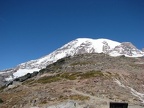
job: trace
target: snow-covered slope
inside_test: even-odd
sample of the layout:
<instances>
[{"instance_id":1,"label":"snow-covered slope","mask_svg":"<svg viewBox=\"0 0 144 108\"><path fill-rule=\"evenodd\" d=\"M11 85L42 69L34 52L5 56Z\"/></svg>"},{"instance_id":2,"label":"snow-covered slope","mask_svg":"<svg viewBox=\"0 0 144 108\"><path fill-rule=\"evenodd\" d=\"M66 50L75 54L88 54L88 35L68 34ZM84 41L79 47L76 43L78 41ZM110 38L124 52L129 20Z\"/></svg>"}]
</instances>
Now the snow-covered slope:
<instances>
[{"instance_id":1,"label":"snow-covered slope","mask_svg":"<svg viewBox=\"0 0 144 108\"><path fill-rule=\"evenodd\" d=\"M77 39L72 41L53 52L51 53L50 54L38 59L29 61L25 63L19 64L21 65L16 66L16 68L11 69L10 73L14 73L12 74L14 75L6 79L8 80L12 79L12 77L14 78L22 76L27 73L32 73L33 71L37 71L41 69L46 67L47 65L57 61L57 60L67 56L71 56L79 54L88 53L103 53L108 54L111 56L117 56L124 55L130 57L139 57L144 56L144 52L143 52L135 47L132 43L128 42L125 42L121 43L107 39L97 39L83 38L79 38ZM15 71L12 71L13 70Z\"/></svg>"}]
</instances>

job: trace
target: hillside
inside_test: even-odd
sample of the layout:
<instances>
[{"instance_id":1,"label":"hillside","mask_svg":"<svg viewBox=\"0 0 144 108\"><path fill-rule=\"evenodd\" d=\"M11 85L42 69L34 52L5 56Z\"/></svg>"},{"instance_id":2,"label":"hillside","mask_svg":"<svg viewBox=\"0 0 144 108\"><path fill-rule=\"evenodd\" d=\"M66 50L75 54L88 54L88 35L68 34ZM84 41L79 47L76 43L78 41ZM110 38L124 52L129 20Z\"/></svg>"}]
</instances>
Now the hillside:
<instances>
[{"instance_id":1,"label":"hillside","mask_svg":"<svg viewBox=\"0 0 144 108\"><path fill-rule=\"evenodd\" d=\"M14 81L13 84L5 88L1 88L0 97L2 101L0 105L1 108L42 108L55 108L56 106L60 108L108 108L109 102L129 102L129 108L142 108L144 101L144 91L143 93L144 87L144 58L131 58L123 56L116 57L112 57L106 54L102 53L96 54L98 53L92 53L90 54L81 54L73 56L69 56L61 59L54 63L49 65L45 68L39 71L37 75L24 81Z\"/></svg>"}]
</instances>

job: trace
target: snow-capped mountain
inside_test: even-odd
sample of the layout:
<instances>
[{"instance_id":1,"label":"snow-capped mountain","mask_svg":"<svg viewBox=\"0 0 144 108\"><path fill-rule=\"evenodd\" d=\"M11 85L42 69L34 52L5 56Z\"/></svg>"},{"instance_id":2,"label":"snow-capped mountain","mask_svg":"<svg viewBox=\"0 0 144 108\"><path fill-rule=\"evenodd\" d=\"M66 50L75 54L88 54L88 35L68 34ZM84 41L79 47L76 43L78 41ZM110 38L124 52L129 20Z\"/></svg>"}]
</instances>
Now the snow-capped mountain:
<instances>
[{"instance_id":1,"label":"snow-capped mountain","mask_svg":"<svg viewBox=\"0 0 144 108\"><path fill-rule=\"evenodd\" d=\"M22 76L28 73L31 73L35 71L39 71L41 69L46 67L47 65L57 61L57 60L67 56L73 56L78 54L89 53L103 53L108 54L111 56L117 56L124 55L128 57L140 57L144 56L144 52L136 48L132 43L128 42L124 42L122 43L114 41L107 39L97 39L83 38L79 38L77 39L72 41L66 44L60 48L51 53L50 54L38 59L29 61L25 63L20 64L17 66L15 68L4 71L0 71L3 72L12 73L12 75L5 80L10 80L14 78Z\"/></svg>"}]
</instances>

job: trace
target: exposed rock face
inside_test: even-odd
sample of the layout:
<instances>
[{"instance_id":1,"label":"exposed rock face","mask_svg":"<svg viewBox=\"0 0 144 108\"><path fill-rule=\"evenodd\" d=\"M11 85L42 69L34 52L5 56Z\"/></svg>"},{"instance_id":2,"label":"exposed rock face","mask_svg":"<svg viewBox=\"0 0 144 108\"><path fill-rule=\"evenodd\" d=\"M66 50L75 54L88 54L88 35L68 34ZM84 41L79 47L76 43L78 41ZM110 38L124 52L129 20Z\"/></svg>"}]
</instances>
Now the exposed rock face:
<instances>
[{"instance_id":1,"label":"exposed rock face","mask_svg":"<svg viewBox=\"0 0 144 108\"><path fill-rule=\"evenodd\" d=\"M0 87L5 85L6 83L6 81L4 79L6 78L4 76L0 76Z\"/></svg>"},{"instance_id":2,"label":"exposed rock face","mask_svg":"<svg viewBox=\"0 0 144 108\"><path fill-rule=\"evenodd\" d=\"M103 52L107 54L110 50L110 47L106 41L103 41L103 45L104 43L103 48Z\"/></svg>"},{"instance_id":3,"label":"exposed rock face","mask_svg":"<svg viewBox=\"0 0 144 108\"><path fill-rule=\"evenodd\" d=\"M39 73L37 72L32 72L34 73L29 73L21 77L14 79L14 81L17 81L22 82L28 79L37 75Z\"/></svg>"},{"instance_id":4,"label":"exposed rock face","mask_svg":"<svg viewBox=\"0 0 144 108\"><path fill-rule=\"evenodd\" d=\"M132 43L128 42L124 42L122 43L121 44L121 45L115 47L113 51L111 52L115 51L120 54L125 55L131 56L134 55L141 54L141 53Z\"/></svg>"}]
</instances>

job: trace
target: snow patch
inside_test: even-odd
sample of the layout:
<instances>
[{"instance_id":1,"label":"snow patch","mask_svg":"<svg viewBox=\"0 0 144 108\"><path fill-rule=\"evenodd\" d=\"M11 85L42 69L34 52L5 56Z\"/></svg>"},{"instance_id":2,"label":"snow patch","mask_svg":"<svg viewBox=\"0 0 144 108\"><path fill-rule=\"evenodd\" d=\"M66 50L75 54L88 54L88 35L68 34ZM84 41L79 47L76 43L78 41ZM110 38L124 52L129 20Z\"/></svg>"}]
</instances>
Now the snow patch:
<instances>
[{"instance_id":1,"label":"snow patch","mask_svg":"<svg viewBox=\"0 0 144 108\"><path fill-rule=\"evenodd\" d=\"M0 74L3 74L7 72L5 72L0 72Z\"/></svg>"},{"instance_id":2,"label":"snow patch","mask_svg":"<svg viewBox=\"0 0 144 108\"><path fill-rule=\"evenodd\" d=\"M22 76L26 75L28 73L33 73L35 71L39 71L41 69L36 68L32 69L20 69L16 72L12 74L14 75L4 79L7 81L9 81Z\"/></svg>"},{"instance_id":3,"label":"snow patch","mask_svg":"<svg viewBox=\"0 0 144 108\"><path fill-rule=\"evenodd\" d=\"M130 87L128 87L131 91L132 94L137 97L142 101L143 104L144 102L144 94L139 92L138 92L132 88Z\"/></svg>"}]
</instances>

